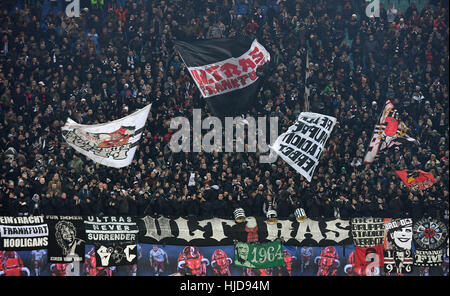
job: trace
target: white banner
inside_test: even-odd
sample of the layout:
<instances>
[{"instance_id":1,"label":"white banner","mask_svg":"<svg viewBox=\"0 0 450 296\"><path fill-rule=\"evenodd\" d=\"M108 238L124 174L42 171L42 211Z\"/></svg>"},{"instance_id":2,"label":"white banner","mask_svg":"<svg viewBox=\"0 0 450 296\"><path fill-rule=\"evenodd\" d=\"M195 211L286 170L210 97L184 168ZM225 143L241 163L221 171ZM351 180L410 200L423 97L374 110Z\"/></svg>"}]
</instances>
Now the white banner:
<instances>
[{"instance_id":1,"label":"white banner","mask_svg":"<svg viewBox=\"0 0 450 296\"><path fill-rule=\"evenodd\" d=\"M239 57L235 58L231 58L211 64L195 67L188 67L189 72L194 80L204 98L206 98L243 88L255 82L258 78L256 70L270 60L270 54L255 38L249 50Z\"/></svg>"},{"instance_id":2,"label":"white banner","mask_svg":"<svg viewBox=\"0 0 450 296\"><path fill-rule=\"evenodd\" d=\"M44 221L44 216L34 216L32 217L0 217L0 250L12 250L16 251L44 249L48 247L48 225Z\"/></svg>"},{"instance_id":3,"label":"white banner","mask_svg":"<svg viewBox=\"0 0 450 296\"><path fill-rule=\"evenodd\" d=\"M35 237L48 236L48 228L47 224L40 224L38 225L34 225L30 226L28 225L24 226L10 225L11 226L5 225L0 225L0 233L1 237L10 238L24 238Z\"/></svg>"},{"instance_id":4,"label":"white banner","mask_svg":"<svg viewBox=\"0 0 450 296\"><path fill-rule=\"evenodd\" d=\"M67 143L77 151L98 163L107 166L119 168L129 165L132 161L138 144L142 134L151 106L151 103L145 107L123 118L108 123L91 125L86 125L78 124L69 118L66 123L62 128L63 136Z\"/></svg>"},{"instance_id":5,"label":"white banner","mask_svg":"<svg viewBox=\"0 0 450 296\"><path fill-rule=\"evenodd\" d=\"M295 124L289 127L288 131L279 136L273 145L269 147L298 172L306 178L310 182L320 158L321 154L328 139L333 129L336 122L336 118L329 116L316 113L306 112L301 112Z\"/></svg>"},{"instance_id":6,"label":"white banner","mask_svg":"<svg viewBox=\"0 0 450 296\"><path fill-rule=\"evenodd\" d=\"M391 101L387 100L379 120L379 123L375 125L374 132L366 154L364 159L364 163L372 163L375 159L379 151L389 148L395 145L400 145L399 139L403 139L410 142L418 142L406 134L408 129L406 125L400 120L399 115L397 111Z\"/></svg>"}]
</instances>

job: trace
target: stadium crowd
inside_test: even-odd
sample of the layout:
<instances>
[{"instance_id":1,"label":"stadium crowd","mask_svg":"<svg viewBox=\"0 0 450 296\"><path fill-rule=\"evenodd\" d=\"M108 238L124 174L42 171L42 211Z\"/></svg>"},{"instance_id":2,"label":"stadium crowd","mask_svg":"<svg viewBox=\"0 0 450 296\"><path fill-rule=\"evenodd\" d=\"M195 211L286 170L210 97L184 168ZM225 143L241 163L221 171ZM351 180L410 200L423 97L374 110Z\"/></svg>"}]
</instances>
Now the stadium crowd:
<instances>
[{"instance_id":1,"label":"stadium crowd","mask_svg":"<svg viewBox=\"0 0 450 296\"><path fill-rule=\"evenodd\" d=\"M68 18L63 11L67 1L1 1L0 22L0 136L2 151L0 175L0 215L20 216L49 214L68 215L152 215L233 218L233 210L240 205L248 216L265 216L270 200L281 218L292 217L295 208L303 206L309 218L394 217L420 217L427 215L441 218L448 222L449 180L448 124L449 50L448 1L431 1L418 11L413 2L406 12L394 7L381 7L379 18L365 16L365 1L335 0L207 0L160 0L103 0L81 1L81 17ZM169 129L169 119L178 116L192 117L192 108L201 108L204 116L209 115L208 109L191 77L173 47L173 41L228 37L246 35L257 39L272 55L263 86L248 116L279 116L279 133L286 131L308 104L310 111L335 116L338 121L311 182L307 181L280 158L273 164L258 163L259 153L172 153L168 144L174 130ZM102 123L123 117L148 104L153 104L145 130L132 164L120 169L98 165L72 149L62 139L61 128L69 117L82 124ZM380 152L379 159L371 164L364 164L363 159L379 115L387 98L392 101L409 129L408 134L420 141L419 145L408 143ZM428 190L409 192L394 172L400 169L419 169L432 172L437 182ZM305 96L305 86L310 90L308 101Z\"/></svg>"}]
</instances>

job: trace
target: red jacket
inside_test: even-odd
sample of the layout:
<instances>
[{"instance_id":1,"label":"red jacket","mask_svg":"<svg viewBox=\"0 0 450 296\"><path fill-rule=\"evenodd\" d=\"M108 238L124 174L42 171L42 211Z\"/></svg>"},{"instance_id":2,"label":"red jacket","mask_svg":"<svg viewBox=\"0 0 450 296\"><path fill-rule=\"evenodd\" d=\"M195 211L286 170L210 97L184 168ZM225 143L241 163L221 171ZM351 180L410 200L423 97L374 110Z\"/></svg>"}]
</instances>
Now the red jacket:
<instances>
[{"instance_id":1,"label":"red jacket","mask_svg":"<svg viewBox=\"0 0 450 296\"><path fill-rule=\"evenodd\" d=\"M121 11L117 8L115 11L115 12L118 16L119 20L123 22L126 22L126 15L128 11L128 9L123 10Z\"/></svg>"}]
</instances>

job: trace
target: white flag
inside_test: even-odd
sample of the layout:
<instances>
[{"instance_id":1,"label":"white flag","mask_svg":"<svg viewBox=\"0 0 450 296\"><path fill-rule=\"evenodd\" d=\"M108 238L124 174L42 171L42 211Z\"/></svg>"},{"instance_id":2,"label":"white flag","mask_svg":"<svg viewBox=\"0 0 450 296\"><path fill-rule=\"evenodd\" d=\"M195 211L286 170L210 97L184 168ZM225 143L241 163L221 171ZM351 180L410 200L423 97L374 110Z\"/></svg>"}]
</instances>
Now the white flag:
<instances>
[{"instance_id":1,"label":"white flag","mask_svg":"<svg viewBox=\"0 0 450 296\"><path fill-rule=\"evenodd\" d=\"M77 151L88 157L98 163L103 165L118 168L125 167L131 163L134 157L135 152L143 131L151 107L151 103L145 107L125 117L108 123L91 125L86 125L78 124L68 117L66 124L62 128L62 134L67 143Z\"/></svg>"},{"instance_id":2,"label":"white flag","mask_svg":"<svg viewBox=\"0 0 450 296\"><path fill-rule=\"evenodd\" d=\"M273 145L269 147L298 172L306 178L310 182L325 145L333 129L336 122L336 118L330 116L309 112L301 112L295 124L289 127L288 131L279 136Z\"/></svg>"}]
</instances>

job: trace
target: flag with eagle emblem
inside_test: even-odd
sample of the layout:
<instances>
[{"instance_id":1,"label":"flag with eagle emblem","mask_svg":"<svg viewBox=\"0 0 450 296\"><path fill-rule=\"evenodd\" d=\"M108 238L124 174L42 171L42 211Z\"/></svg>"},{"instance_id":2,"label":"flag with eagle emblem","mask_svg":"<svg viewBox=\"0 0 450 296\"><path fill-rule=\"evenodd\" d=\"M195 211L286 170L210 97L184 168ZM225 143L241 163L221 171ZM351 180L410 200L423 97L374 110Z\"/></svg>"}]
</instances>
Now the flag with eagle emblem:
<instances>
[{"instance_id":1,"label":"flag with eagle emblem","mask_svg":"<svg viewBox=\"0 0 450 296\"><path fill-rule=\"evenodd\" d=\"M396 173L403 182L407 188L411 190L411 191L424 190L430 187L435 183L435 179L432 173L419 170L397 170Z\"/></svg>"},{"instance_id":2,"label":"flag with eagle emblem","mask_svg":"<svg viewBox=\"0 0 450 296\"><path fill-rule=\"evenodd\" d=\"M151 103L145 107L123 118L103 124L87 125L78 124L68 117L66 124L62 128L62 135L66 142L77 151L98 163L107 166L118 168L124 167L130 164L134 157L135 152L143 131L151 107Z\"/></svg>"}]
</instances>

